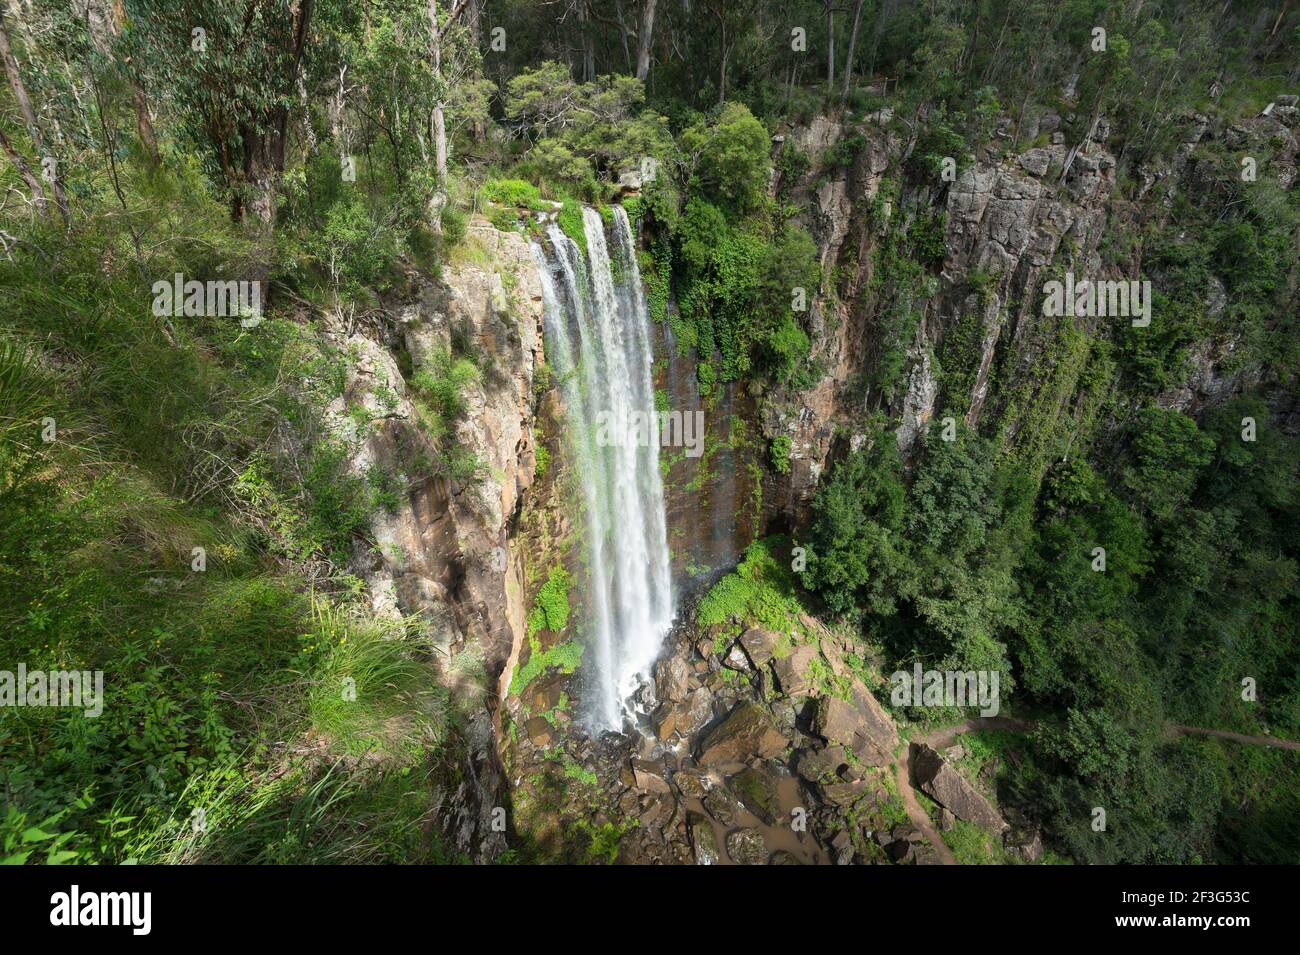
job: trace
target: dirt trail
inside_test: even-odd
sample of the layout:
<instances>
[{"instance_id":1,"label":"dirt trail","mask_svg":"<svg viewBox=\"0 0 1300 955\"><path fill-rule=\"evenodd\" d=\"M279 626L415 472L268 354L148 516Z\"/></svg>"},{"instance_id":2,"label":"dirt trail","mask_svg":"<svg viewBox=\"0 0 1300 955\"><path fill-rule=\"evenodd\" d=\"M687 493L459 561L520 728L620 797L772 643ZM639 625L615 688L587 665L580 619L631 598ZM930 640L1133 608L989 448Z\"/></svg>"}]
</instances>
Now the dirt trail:
<instances>
[{"instance_id":1,"label":"dirt trail","mask_svg":"<svg viewBox=\"0 0 1300 955\"><path fill-rule=\"evenodd\" d=\"M1201 735L1234 741L1242 744L1281 748L1300 752L1300 742L1268 736L1250 735L1242 734L1230 731L1186 726L1178 724L1166 724L1166 731L1170 736L1193 735Z\"/></svg>"},{"instance_id":2,"label":"dirt trail","mask_svg":"<svg viewBox=\"0 0 1300 955\"><path fill-rule=\"evenodd\" d=\"M915 791L911 783L910 752L911 748L909 744L895 766L895 774L899 793L911 822L924 836L936 852L944 865L957 865L956 859L916 797Z\"/></svg>"},{"instance_id":3,"label":"dirt trail","mask_svg":"<svg viewBox=\"0 0 1300 955\"><path fill-rule=\"evenodd\" d=\"M912 824L921 832L934 848L944 865L956 865L956 859L918 800L911 776L911 744L893 764L899 793ZM913 739L912 743L923 743L936 750L951 746L958 736L964 733L997 730L1030 732L1038 725L1036 721L1004 717L977 717L956 725L935 730ZM1171 736L1200 735L1228 740L1248 745L1256 745L1300 751L1300 741L1237 733L1229 731L1172 724L1166 724L1166 733Z\"/></svg>"}]
</instances>

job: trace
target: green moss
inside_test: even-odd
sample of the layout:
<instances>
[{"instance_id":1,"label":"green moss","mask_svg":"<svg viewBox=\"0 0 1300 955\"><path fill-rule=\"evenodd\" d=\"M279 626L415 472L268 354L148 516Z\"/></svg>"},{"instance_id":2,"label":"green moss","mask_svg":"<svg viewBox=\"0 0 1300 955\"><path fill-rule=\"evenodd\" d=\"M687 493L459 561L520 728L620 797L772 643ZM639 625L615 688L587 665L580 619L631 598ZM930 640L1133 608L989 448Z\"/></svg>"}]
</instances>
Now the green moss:
<instances>
[{"instance_id":1,"label":"green moss","mask_svg":"<svg viewBox=\"0 0 1300 955\"><path fill-rule=\"evenodd\" d=\"M751 544L735 572L724 577L702 598L697 608L697 622L705 627L737 620L746 626L760 626L780 634L800 629L799 618L803 608L796 594L792 572L774 558L773 549L781 538L769 538Z\"/></svg>"},{"instance_id":2,"label":"green moss","mask_svg":"<svg viewBox=\"0 0 1300 955\"><path fill-rule=\"evenodd\" d=\"M569 199L564 199L563 205L556 218L557 223L562 232L576 243L581 251L584 258L588 255L588 250L581 204Z\"/></svg>"},{"instance_id":3,"label":"green moss","mask_svg":"<svg viewBox=\"0 0 1300 955\"><path fill-rule=\"evenodd\" d=\"M517 667L511 681L509 693L517 696L536 678L549 669L556 669L565 674L574 672L580 663L585 650L584 646L576 640L558 644L545 651L540 651L532 647L527 662L521 667Z\"/></svg>"}]
</instances>

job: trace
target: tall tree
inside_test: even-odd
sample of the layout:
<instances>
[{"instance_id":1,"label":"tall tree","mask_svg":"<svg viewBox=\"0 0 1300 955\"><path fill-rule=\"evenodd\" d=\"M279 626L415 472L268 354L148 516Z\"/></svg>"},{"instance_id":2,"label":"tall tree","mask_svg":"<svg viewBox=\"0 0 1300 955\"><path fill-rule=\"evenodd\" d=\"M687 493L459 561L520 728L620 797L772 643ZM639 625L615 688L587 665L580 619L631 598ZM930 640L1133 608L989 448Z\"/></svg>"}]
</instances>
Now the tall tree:
<instances>
[{"instance_id":1,"label":"tall tree","mask_svg":"<svg viewBox=\"0 0 1300 955\"><path fill-rule=\"evenodd\" d=\"M16 58L13 53L8 34L6 12L0 11L0 57L3 61L8 81L23 121L55 196L56 203L65 222L70 221L71 215L69 203L62 181L62 173L55 157L47 152L43 136L39 125ZM12 159L19 155L10 144L6 149Z\"/></svg>"},{"instance_id":2,"label":"tall tree","mask_svg":"<svg viewBox=\"0 0 1300 955\"><path fill-rule=\"evenodd\" d=\"M652 37L657 0L643 0L642 14L638 38L638 52L636 74L637 78L643 82L648 78Z\"/></svg>"},{"instance_id":3,"label":"tall tree","mask_svg":"<svg viewBox=\"0 0 1300 955\"><path fill-rule=\"evenodd\" d=\"M430 33L430 51L437 97L432 110L431 122L434 145L436 183L438 194L433 212L433 224L436 230L440 225L441 211L446 201L448 154L445 108L447 99L447 89L442 70L442 42L446 31L466 7L468 0L458 0L445 20L439 21L437 0L429 0Z\"/></svg>"},{"instance_id":4,"label":"tall tree","mask_svg":"<svg viewBox=\"0 0 1300 955\"><path fill-rule=\"evenodd\" d=\"M856 0L850 36L844 68L843 98L847 99L853 71L853 64L856 40L858 34L862 9L864 4L864 0Z\"/></svg>"}]
</instances>

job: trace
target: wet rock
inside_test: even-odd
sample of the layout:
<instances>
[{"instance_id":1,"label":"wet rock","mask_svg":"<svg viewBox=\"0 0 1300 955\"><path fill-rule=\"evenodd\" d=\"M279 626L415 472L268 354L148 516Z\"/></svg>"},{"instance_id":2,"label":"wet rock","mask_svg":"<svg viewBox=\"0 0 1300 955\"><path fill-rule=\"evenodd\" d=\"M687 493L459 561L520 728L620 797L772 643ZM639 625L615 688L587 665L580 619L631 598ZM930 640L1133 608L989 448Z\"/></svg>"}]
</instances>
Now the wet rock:
<instances>
[{"instance_id":1,"label":"wet rock","mask_svg":"<svg viewBox=\"0 0 1300 955\"><path fill-rule=\"evenodd\" d=\"M771 865L802 865L803 863L793 854L785 850L778 850L772 854L769 863Z\"/></svg>"},{"instance_id":2,"label":"wet rock","mask_svg":"<svg viewBox=\"0 0 1300 955\"><path fill-rule=\"evenodd\" d=\"M662 833L671 828L677 807L676 802L669 793L651 795L643 797L641 810L638 820L639 827L644 832L656 835L662 839Z\"/></svg>"},{"instance_id":3,"label":"wet rock","mask_svg":"<svg viewBox=\"0 0 1300 955\"><path fill-rule=\"evenodd\" d=\"M735 830L727 834L726 839L727 853L733 863L744 865L761 865L766 864L769 852L762 834L759 830L746 828Z\"/></svg>"},{"instance_id":4,"label":"wet rock","mask_svg":"<svg viewBox=\"0 0 1300 955\"><path fill-rule=\"evenodd\" d=\"M1007 828L1007 824L982 795L955 769L944 761L941 755L927 745L913 743L911 757L912 772L917 785L928 795L953 813L956 817L975 824L996 835L1001 835Z\"/></svg>"},{"instance_id":5,"label":"wet rock","mask_svg":"<svg viewBox=\"0 0 1300 955\"><path fill-rule=\"evenodd\" d=\"M847 746L863 762L871 766L883 766L890 762L898 740L896 729L892 720L861 681L854 679L848 702L832 696L821 700L817 711L815 725L817 733L831 742Z\"/></svg>"},{"instance_id":6,"label":"wet rock","mask_svg":"<svg viewBox=\"0 0 1300 955\"><path fill-rule=\"evenodd\" d=\"M532 744L539 748L549 748L555 741L555 730L545 718L538 716L528 719L524 726L525 732Z\"/></svg>"},{"instance_id":7,"label":"wet rock","mask_svg":"<svg viewBox=\"0 0 1300 955\"><path fill-rule=\"evenodd\" d=\"M734 826L737 822L742 808L735 798L721 788L715 787L706 794L703 804L710 816L726 827Z\"/></svg>"},{"instance_id":8,"label":"wet rock","mask_svg":"<svg viewBox=\"0 0 1300 955\"><path fill-rule=\"evenodd\" d=\"M775 825L780 811L776 780L768 773L749 767L729 779L729 787L748 811L769 826Z\"/></svg>"},{"instance_id":9,"label":"wet rock","mask_svg":"<svg viewBox=\"0 0 1300 955\"><path fill-rule=\"evenodd\" d=\"M695 863L699 865L717 865L720 861L721 855L713 826L706 817L698 813L687 812L687 828Z\"/></svg>"},{"instance_id":10,"label":"wet rock","mask_svg":"<svg viewBox=\"0 0 1300 955\"><path fill-rule=\"evenodd\" d=\"M654 674L657 693L659 700L666 703L683 703L690 693L690 668L686 660L679 654L673 654L659 660L656 664Z\"/></svg>"},{"instance_id":11,"label":"wet rock","mask_svg":"<svg viewBox=\"0 0 1300 955\"><path fill-rule=\"evenodd\" d=\"M814 689L811 671L812 663L820 657L817 647L813 644L805 644L794 648L788 656L775 658L772 665L781 691L784 695L793 697L810 695Z\"/></svg>"},{"instance_id":12,"label":"wet rock","mask_svg":"<svg viewBox=\"0 0 1300 955\"><path fill-rule=\"evenodd\" d=\"M656 734L660 740L667 740L677 736L687 738L699 732L713 718L712 695L708 690L700 688L692 692L684 703L676 704L665 704L658 709L652 718Z\"/></svg>"},{"instance_id":13,"label":"wet rock","mask_svg":"<svg viewBox=\"0 0 1300 955\"><path fill-rule=\"evenodd\" d=\"M551 673L534 680L526 689L523 699L531 713L544 713L555 709L564 697L567 675L559 673Z\"/></svg>"},{"instance_id":14,"label":"wet rock","mask_svg":"<svg viewBox=\"0 0 1300 955\"><path fill-rule=\"evenodd\" d=\"M819 750L803 750L799 752L796 767L797 775L810 782L817 783L830 782L838 778L839 770L848 763L847 753L843 746L831 745Z\"/></svg>"},{"instance_id":15,"label":"wet rock","mask_svg":"<svg viewBox=\"0 0 1300 955\"><path fill-rule=\"evenodd\" d=\"M632 760L631 767L634 781L633 785L638 791L656 793L670 793L670 788L664 776L662 766L641 760Z\"/></svg>"},{"instance_id":16,"label":"wet rock","mask_svg":"<svg viewBox=\"0 0 1300 955\"><path fill-rule=\"evenodd\" d=\"M777 644L781 640L780 635L772 631L759 628L750 628L740 638L740 644L755 667L761 667L773 658Z\"/></svg>"},{"instance_id":17,"label":"wet rock","mask_svg":"<svg viewBox=\"0 0 1300 955\"><path fill-rule=\"evenodd\" d=\"M767 712L756 704L746 701L737 704L723 722L709 732L702 744L698 761L702 766L744 762L753 757L765 759L777 756L785 750L788 741L777 730Z\"/></svg>"},{"instance_id":18,"label":"wet rock","mask_svg":"<svg viewBox=\"0 0 1300 955\"><path fill-rule=\"evenodd\" d=\"M695 769L680 769L672 774L672 780L683 797L703 800L711 787L704 774Z\"/></svg>"}]
</instances>

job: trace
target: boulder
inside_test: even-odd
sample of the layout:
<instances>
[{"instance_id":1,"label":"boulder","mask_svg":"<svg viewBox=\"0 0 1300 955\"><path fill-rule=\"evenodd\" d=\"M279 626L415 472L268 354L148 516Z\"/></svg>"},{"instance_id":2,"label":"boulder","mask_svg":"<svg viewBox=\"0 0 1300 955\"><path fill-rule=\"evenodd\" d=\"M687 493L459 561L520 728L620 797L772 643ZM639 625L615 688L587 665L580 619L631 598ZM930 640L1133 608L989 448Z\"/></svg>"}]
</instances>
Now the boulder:
<instances>
[{"instance_id":1,"label":"boulder","mask_svg":"<svg viewBox=\"0 0 1300 955\"><path fill-rule=\"evenodd\" d=\"M743 807L727 792L721 788L715 787L708 792L703 800L703 804L709 815L725 827L730 827L736 824Z\"/></svg>"},{"instance_id":2,"label":"boulder","mask_svg":"<svg viewBox=\"0 0 1300 955\"><path fill-rule=\"evenodd\" d=\"M752 767L748 767L729 779L729 788L739 799L742 805L753 815L769 826L776 825L780 810L776 781L767 773Z\"/></svg>"},{"instance_id":3,"label":"boulder","mask_svg":"<svg viewBox=\"0 0 1300 955\"><path fill-rule=\"evenodd\" d=\"M898 741L897 732L892 720L861 681L855 679L850 690L850 699L846 701L835 697L826 697L820 701L815 720L816 732L831 742L847 746L862 761L872 766L882 766L889 763Z\"/></svg>"},{"instance_id":4,"label":"boulder","mask_svg":"<svg viewBox=\"0 0 1300 955\"><path fill-rule=\"evenodd\" d=\"M554 729L544 717L536 716L527 720L524 726L525 732L532 744L539 748L547 748L553 745L555 737Z\"/></svg>"},{"instance_id":5,"label":"boulder","mask_svg":"<svg viewBox=\"0 0 1300 955\"><path fill-rule=\"evenodd\" d=\"M780 635L772 631L759 628L750 628L740 638L740 644L755 667L761 667L773 658L777 644L781 640Z\"/></svg>"},{"instance_id":6,"label":"boulder","mask_svg":"<svg viewBox=\"0 0 1300 955\"><path fill-rule=\"evenodd\" d=\"M659 765L641 760L633 759L631 765L635 788L640 791L654 793L670 793L670 788L664 776L663 768Z\"/></svg>"},{"instance_id":7,"label":"boulder","mask_svg":"<svg viewBox=\"0 0 1300 955\"><path fill-rule=\"evenodd\" d=\"M703 800L707 794L710 788L705 776L697 770L689 769L681 769L672 774L672 781L677 787L683 797Z\"/></svg>"},{"instance_id":8,"label":"boulder","mask_svg":"<svg viewBox=\"0 0 1300 955\"><path fill-rule=\"evenodd\" d=\"M913 744L911 755L912 774L917 785L928 795L958 818L975 824L996 835L1000 835L1008 828L1007 824L983 796L955 769L944 761L940 754L926 744Z\"/></svg>"},{"instance_id":9,"label":"boulder","mask_svg":"<svg viewBox=\"0 0 1300 955\"><path fill-rule=\"evenodd\" d=\"M754 757L765 759L777 756L786 749L787 741L776 728L767 712L752 702L744 701L737 704L727 717L708 734L701 745L698 763L703 766L745 762Z\"/></svg>"},{"instance_id":10,"label":"boulder","mask_svg":"<svg viewBox=\"0 0 1300 955\"><path fill-rule=\"evenodd\" d=\"M665 703L652 715L657 737L662 740L668 740L674 736L689 737L700 731L712 718L712 697L709 691L704 689L697 689L682 703Z\"/></svg>"},{"instance_id":11,"label":"boulder","mask_svg":"<svg viewBox=\"0 0 1300 955\"><path fill-rule=\"evenodd\" d=\"M1036 148L1028 151L1018 158L1019 165L1035 177L1041 177L1046 174L1050 165L1051 155L1049 150L1041 148Z\"/></svg>"},{"instance_id":12,"label":"boulder","mask_svg":"<svg viewBox=\"0 0 1300 955\"><path fill-rule=\"evenodd\" d=\"M760 831L748 828L735 830L726 835L726 846L728 855L733 863L744 865L766 865L769 853L768 848Z\"/></svg>"},{"instance_id":13,"label":"boulder","mask_svg":"<svg viewBox=\"0 0 1300 955\"><path fill-rule=\"evenodd\" d=\"M655 664L654 673L657 698L662 702L679 703L686 701L690 688L690 668L686 660L678 653L661 659Z\"/></svg>"},{"instance_id":14,"label":"boulder","mask_svg":"<svg viewBox=\"0 0 1300 955\"><path fill-rule=\"evenodd\" d=\"M688 812L686 821L688 833L696 865L715 865L719 863L721 856L714 829L710 821L700 813Z\"/></svg>"},{"instance_id":15,"label":"boulder","mask_svg":"<svg viewBox=\"0 0 1300 955\"><path fill-rule=\"evenodd\" d=\"M804 644L794 648L788 656L775 658L773 662L773 667L781 692L788 696L806 696L812 694L814 687L811 671L813 662L819 658L819 652L815 644Z\"/></svg>"},{"instance_id":16,"label":"boulder","mask_svg":"<svg viewBox=\"0 0 1300 955\"><path fill-rule=\"evenodd\" d=\"M749 658L743 650L740 644L733 644L723 659L723 665L732 670L742 673L748 673L751 669L751 664Z\"/></svg>"},{"instance_id":17,"label":"boulder","mask_svg":"<svg viewBox=\"0 0 1300 955\"><path fill-rule=\"evenodd\" d=\"M826 800L832 804L841 808L848 808L855 804L866 792L866 786L861 783L837 783L821 787L821 793Z\"/></svg>"},{"instance_id":18,"label":"boulder","mask_svg":"<svg viewBox=\"0 0 1300 955\"><path fill-rule=\"evenodd\" d=\"M810 782L819 783L835 781L841 768L848 763L847 751L841 745L831 745L819 750L801 750L798 755L796 770L799 776Z\"/></svg>"}]
</instances>

